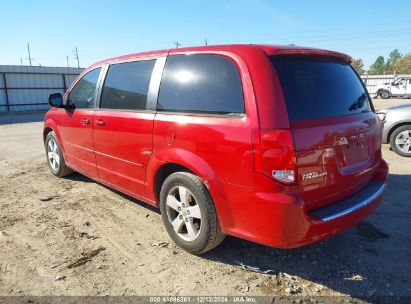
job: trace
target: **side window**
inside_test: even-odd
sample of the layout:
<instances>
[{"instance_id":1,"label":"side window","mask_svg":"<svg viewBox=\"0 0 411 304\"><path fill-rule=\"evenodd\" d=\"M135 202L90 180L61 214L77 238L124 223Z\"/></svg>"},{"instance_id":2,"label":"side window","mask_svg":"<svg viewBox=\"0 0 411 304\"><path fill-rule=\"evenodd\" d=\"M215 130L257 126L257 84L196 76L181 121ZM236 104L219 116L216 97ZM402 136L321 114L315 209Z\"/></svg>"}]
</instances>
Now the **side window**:
<instances>
[{"instance_id":1,"label":"side window","mask_svg":"<svg viewBox=\"0 0 411 304\"><path fill-rule=\"evenodd\" d=\"M95 108L95 101L96 85L100 74L101 68L97 68L85 74L74 86L69 93L67 101L67 104L75 107L76 108Z\"/></svg>"},{"instance_id":2,"label":"side window","mask_svg":"<svg viewBox=\"0 0 411 304\"><path fill-rule=\"evenodd\" d=\"M244 105L242 88L240 76L236 66L232 61L222 56L201 54L193 55L172 55L167 58L161 82L157 106L157 110L162 111L194 112L205 113L218 113L222 114L231 113L244 113Z\"/></svg>"},{"instance_id":3,"label":"side window","mask_svg":"<svg viewBox=\"0 0 411 304\"><path fill-rule=\"evenodd\" d=\"M155 64L155 60L145 60L143 61L131 62L116 64L110 66L104 83L101 100L100 108L138 110L146 110L147 98L151 76Z\"/></svg>"}]
</instances>

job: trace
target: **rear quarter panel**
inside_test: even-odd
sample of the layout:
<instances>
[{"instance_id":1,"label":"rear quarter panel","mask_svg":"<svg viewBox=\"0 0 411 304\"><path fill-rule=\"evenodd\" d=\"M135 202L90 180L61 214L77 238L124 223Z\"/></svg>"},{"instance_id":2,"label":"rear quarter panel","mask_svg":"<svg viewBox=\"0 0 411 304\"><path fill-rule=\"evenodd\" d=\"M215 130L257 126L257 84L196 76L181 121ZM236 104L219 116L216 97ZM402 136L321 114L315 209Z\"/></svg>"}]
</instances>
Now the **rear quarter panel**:
<instances>
[{"instance_id":1,"label":"rear quarter panel","mask_svg":"<svg viewBox=\"0 0 411 304\"><path fill-rule=\"evenodd\" d=\"M386 115L384 126L383 138L383 142L388 144L390 140L390 136L395 129L400 126L406 124L411 124L411 107L407 108L399 109L389 111Z\"/></svg>"},{"instance_id":2,"label":"rear quarter panel","mask_svg":"<svg viewBox=\"0 0 411 304\"><path fill-rule=\"evenodd\" d=\"M251 129L252 121L246 117L211 117L169 114L157 114L154 124L154 134L153 138L154 152L147 170L147 176L149 188L147 192L154 196L154 178L158 168L167 163L175 163L187 167L203 180L213 198L223 229L226 223L231 217L225 214L231 214L231 210L226 210L228 205L225 201L225 185L230 184L237 188L250 188L252 184L253 159L251 141Z\"/></svg>"}]
</instances>

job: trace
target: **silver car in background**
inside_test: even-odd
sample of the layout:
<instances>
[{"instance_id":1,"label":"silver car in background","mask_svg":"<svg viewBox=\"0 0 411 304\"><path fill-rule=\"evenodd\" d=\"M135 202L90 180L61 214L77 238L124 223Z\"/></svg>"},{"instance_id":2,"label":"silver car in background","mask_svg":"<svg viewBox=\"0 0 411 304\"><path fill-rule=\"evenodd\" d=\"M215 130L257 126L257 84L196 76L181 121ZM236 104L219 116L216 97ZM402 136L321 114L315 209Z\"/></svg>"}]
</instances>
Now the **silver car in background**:
<instances>
[{"instance_id":1,"label":"silver car in background","mask_svg":"<svg viewBox=\"0 0 411 304\"><path fill-rule=\"evenodd\" d=\"M384 127L382 137L382 143L389 143L393 151L402 156L411 157L411 104L406 104L381 110L380 109L377 113L380 118L384 123Z\"/></svg>"}]
</instances>

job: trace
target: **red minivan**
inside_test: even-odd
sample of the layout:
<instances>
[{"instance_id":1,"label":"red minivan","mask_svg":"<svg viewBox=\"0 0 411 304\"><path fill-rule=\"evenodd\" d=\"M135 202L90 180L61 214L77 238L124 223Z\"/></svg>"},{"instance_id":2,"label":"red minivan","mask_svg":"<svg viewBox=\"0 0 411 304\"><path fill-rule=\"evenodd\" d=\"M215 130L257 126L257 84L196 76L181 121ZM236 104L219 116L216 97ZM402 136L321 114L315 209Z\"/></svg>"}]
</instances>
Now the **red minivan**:
<instances>
[{"instance_id":1,"label":"red minivan","mask_svg":"<svg viewBox=\"0 0 411 304\"><path fill-rule=\"evenodd\" d=\"M198 254L215 248L227 234L278 248L293 248L318 241L351 227L369 215L382 201L388 174L388 166L381 156L381 123L375 113L369 96L360 78L350 66L351 57L337 52L289 46L247 45L224 45L173 49L122 56L97 63L84 70L62 97L59 93L50 95L49 100L52 107L45 117L44 139L49 169L55 176L62 177L76 171L117 190L160 208L165 227L174 242L187 251Z\"/></svg>"}]
</instances>

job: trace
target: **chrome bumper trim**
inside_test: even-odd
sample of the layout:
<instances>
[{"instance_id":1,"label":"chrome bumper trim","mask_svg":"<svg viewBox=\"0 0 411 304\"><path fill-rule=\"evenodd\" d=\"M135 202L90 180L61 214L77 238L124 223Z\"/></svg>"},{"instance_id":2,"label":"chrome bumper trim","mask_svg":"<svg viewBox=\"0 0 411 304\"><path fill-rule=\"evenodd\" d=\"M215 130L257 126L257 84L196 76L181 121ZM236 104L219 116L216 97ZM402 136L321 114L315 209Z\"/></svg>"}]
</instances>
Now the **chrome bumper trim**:
<instances>
[{"instance_id":1,"label":"chrome bumper trim","mask_svg":"<svg viewBox=\"0 0 411 304\"><path fill-rule=\"evenodd\" d=\"M386 188L386 184L375 181L373 181L363 189L359 192L350 197L343 200L335 203L331 205L317 209L309 211L308 213L315 216L317 218L322 222L330 221L348 214L353 212L368 205L382 194Z\"/></svg>"}]
</instances>

